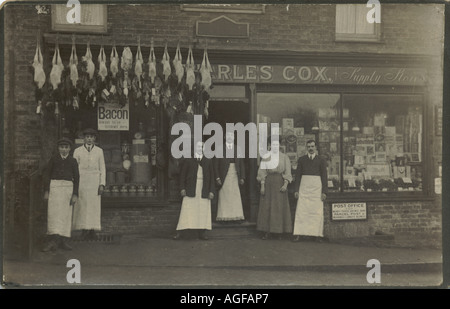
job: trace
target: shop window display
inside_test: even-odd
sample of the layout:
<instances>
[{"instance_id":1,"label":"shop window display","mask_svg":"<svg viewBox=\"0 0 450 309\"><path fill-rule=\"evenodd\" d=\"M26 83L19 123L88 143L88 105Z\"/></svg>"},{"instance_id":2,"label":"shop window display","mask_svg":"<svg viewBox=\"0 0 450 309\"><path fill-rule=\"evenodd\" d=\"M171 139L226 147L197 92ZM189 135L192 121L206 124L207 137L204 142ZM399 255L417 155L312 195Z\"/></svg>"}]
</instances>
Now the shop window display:
<instances>
[{"instance_id":1,"label":"shop window display","mask_svg":"<svg viewBox=\"0 0 450 309\"><path fill-rule=\"evenodd\" d=\"M294 170L299 157L306 154L306 141L312 139L316 141L318 153L327 160L328 180L328 192L387 192L422 191L423 156L422 151L423 127L423 113L422 106L423 98L419 95L344 94L280 93L259 93L257 99L258 123L280 123L280 150L289 156Z\"/></svg>"},{"instance_id":2,"label":"shop window display","mask_svg":"<svg viewBox=\"0 0 450 309\"><path fill-rule=\"evenodd\" d=\"M422 153L423 117L421 105L422 100L421 96L399 95L343 95L343 109L349 111L348 125L344 119L343 143L344 147L344 191L422 191Z\"/></svg>"},{"instance_id":3,"label":"shop window display","mask_svg":"<svg viewBox=\"0 0 450 309\"><path fill-rule=\"evenodd\" d=\"M280 129L280 151L286 153L290 159L293 170L293 175L295 175L294 171L297 167L297 161L299 157L307 154L306 143L309 140L315 140L319 155L323 156L327 160L328 166L328 191L333 192L339 191L340 185L340 128L339 124L340 120L340 94L334 94L290 93L259 93L257 98L258 106L258 123L279 123Z\"/></svg>"}]
</instances>

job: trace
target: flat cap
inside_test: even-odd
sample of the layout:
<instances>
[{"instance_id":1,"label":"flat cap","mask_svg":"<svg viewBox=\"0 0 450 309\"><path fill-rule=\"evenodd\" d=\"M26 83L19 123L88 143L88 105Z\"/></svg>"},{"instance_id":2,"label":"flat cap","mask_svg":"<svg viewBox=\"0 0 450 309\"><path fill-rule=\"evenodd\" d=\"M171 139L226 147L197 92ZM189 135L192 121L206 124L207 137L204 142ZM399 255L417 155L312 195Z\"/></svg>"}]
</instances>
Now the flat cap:
<instances>
[{"instance_id":1,"label":"flat cap","mask_svg":"<svg viewBox=\"0 0 450 309\"><path fill-rule=\"evenodd\" d=\"M57 145L60 146L58 145L66 144L70 146L71 148L73 145L72 141L68 138L66 137L64 137L62 138L57 141Z\"/></svg>"},{"instance_id":2,"label":"flat cap","mask_svg":"<svg viewBox=\"0 0 450 309\"><path fill-rule=\"evenodd\" d=\"M89 135L87 134L97 136L97 131L91 128L88 128L83 131L83 135Z\"/></svg>"}]
</instances>

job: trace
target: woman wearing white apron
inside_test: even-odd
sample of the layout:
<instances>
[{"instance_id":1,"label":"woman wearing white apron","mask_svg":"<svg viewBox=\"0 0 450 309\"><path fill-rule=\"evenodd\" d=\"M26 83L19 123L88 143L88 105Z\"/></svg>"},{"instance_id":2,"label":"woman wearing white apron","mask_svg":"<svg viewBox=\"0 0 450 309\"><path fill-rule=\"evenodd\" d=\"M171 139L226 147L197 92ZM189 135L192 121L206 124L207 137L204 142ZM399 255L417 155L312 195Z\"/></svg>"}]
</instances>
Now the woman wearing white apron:
<instances>
[{"instance_id":1,"label":"woman wearing white apron","mask_svg":"<svg viewBox=\"0 0 450 309\"><path fill-rule=\"evenodd\" d=\"M84 131L85 144L74 150L74 157L77 161L79 166L80 176L79 198L76 207L74 208L73 227L74 230L82 230L82 239L96 239L95 231L101 231L101 194L103 193L106 180L106 171L103 150L94 144L96 137L96 131L92 129L88 129Z\"/></svg>"},{"instance_id":2,"label":"woman wearing white apron","mask_svg":"<svg viewBox=\"0 0 450 309\"><path fill-rule=\"evenodd\" d=\"M67 240L71 235L73 206L77 201L79 182L79 174L77 161L69 154L72 144L70 140L66 138L62 138L57 143L59 153L52 157L48 163L46 176L44 184L45 191L44 195L44 199L48 200L47 227L48 242L42 250L44 252L56 250L58 247L67 250L73 249L67 244Z\"/></svg>"},{"instance_id":3,"label":"woman wearing white apron","mask_svg":"<svg viewBox=\"0 0 450 309\"><path fill-rule=\"evenodd\" d=\"M180 231L191 229L198 230L198 235L200 239L207 241L206 230L211 230L212 226L211 221L211 201L214 197L215 189L212 160L203 156L203 142L198 142L196 146L196 152L194 158L186 159L182 164L180 175L180 182L181 194L183 198L178 224L176 228L176 233L173 239L178 240L181 236Z\"/></svg>"},{"instance_id":4,"label":"woman wearing white apron","mask_svg":"<svg viewBox=\"0 0 450 309\"><path fill-rule=\"evenodd\" d=\"M214 168L217 187L219 188L218 195L218 203L216 221L224 222L239 221L244 220L244 216L240 188L244 184L245 178L245 168L243 156L241 149L234 144L234 131L226 131L225 140L226 141L223 153L224 158L216 158L214 161Z\"/></svg>"},{"instance_id":5,"label":"woman wearing white apron","mask_svg":"<svg viewBox=\"0 0 450 309\"><path fill-rule=\"evenodd\" d=\"M308 154L299 158L298 160L295 181L295 197L298 198L293 231L294 241L299 241L301 237L313 237L319 241L323 240L323 226L324 222L323 209L323 202L326 198L327 190L327 174L326 161L316 154L316 145L314 139L307 141L307 148Z\"/></svg>"}]
</instances>

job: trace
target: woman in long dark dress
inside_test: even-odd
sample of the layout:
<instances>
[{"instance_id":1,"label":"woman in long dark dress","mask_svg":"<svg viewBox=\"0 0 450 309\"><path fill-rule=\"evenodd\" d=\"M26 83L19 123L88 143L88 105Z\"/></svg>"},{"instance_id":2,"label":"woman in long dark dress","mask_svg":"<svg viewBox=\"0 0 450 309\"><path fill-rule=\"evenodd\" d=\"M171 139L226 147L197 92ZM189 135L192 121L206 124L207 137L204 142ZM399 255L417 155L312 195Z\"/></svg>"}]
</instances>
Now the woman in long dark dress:
<instances>
[{"instance_id":1,"label":"woman in long dark dress","mask_svg":"<svg viewBox=\"0 0 450 309\"><path fill-rule=\"evenodd\" d=\"M257 179L261 186L261 192L257 223L257 230L264 232L262 239L267 239L274 233L281 237L281 233L292 233L292 222L287 189L288 185L292 180L290 159L283 153L279 152L279 141L272 141L270 151L261 162L258 170ZM275 165L270 163L273 156L278 156L278 164Z\"/></svg>"}]
</instances>

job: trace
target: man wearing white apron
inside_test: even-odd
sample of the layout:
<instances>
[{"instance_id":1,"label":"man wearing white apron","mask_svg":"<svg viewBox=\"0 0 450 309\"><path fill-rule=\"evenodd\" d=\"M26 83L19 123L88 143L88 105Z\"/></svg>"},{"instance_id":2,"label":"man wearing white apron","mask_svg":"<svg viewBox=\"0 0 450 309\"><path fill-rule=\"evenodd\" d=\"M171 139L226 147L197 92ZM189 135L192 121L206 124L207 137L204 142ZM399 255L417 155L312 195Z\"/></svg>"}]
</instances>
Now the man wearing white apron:
<instances>
[{"instance_id":1,"label":"man wearing white apron","mask_svg":"<svg viewBox=\"0 0 450 309\"><path fill-rule=\"evenodd\" d=\"M327 190L327 168L325 160L316 155L316 145L314 139L307 141L307 148L308 154L299 158L298 160L295 181L295 197L298 198L295 216L293 236L294 234L294 241L300 241L300 236L313 237L319 241L323 241L323 226L324 222L323 209L323 202L326 198Z\"/></svg>"},{"instance_id":2,"label":"man wearing white apron","mask_svg":"<svg viewBox=\"0 0 450 309\"><path fill-rule=\"evenodd\" d=\"M73 230L82 230L82 239L87 240L87 239L94 240L97 238L95 231L101 231L101 194L103 193L106 180L106 171L103 150L94 144L97 134L95 130L87 128L84 132L84 144L75 150L73 156L78 161L80 175L79 196L78 203L74 209L73 226Z\"/></svg>"}]
</instances>

